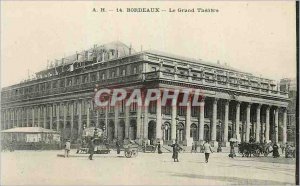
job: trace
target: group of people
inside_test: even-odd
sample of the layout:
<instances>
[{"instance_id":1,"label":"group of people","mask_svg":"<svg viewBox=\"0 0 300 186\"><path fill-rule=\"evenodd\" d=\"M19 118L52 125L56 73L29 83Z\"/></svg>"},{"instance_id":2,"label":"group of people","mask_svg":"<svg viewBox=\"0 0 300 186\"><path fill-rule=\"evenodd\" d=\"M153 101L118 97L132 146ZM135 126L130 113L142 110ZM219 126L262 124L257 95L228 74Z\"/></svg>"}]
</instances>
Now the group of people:
<instances>
[{"instance_id":1,"label":"group of people","mask_svg":"<svg viewBox=\"0 0 300 186\"><path fill-rule=\"evenodd\" d=\"M177 139L172 145L168 145L173 148L172 160L173 158L174 162L179 162L178 156L180 151L184 149L182 148L181 148L177 142ZM210 153L213 153L213 149L212 151L211 145L210 145L208 140L207 139L203 145L203 149L205 156L205 161L207 164L209 159ZM196 153L197 147L194 142L192 146L192 151Z\"/></svg>"}]
</instances>

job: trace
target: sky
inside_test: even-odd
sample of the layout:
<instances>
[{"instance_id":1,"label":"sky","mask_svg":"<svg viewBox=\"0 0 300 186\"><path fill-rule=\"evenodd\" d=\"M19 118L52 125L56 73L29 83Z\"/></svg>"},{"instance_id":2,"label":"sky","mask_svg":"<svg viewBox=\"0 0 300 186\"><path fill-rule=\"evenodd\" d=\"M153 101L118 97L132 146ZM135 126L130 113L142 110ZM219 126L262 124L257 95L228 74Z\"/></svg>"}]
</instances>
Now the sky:
<instances>
[{"instance_id":1,"label":"sky","mask_svg":"<svg viewBox=\"0 0 300 186\"><path fill-rule=\"evenodd\" d=\"M119 41L132 46L136 51L152 49L216 63L218 61L222 64L226 63L234 68L267 78L277 80L288 77L296 77L296 49L295 2L291 1L286 2L280 1L223 2L219 1L213 2L199 1L195 2L189 1L181 2L163 1L137 2L124 1L114 2L104 1L70 2L46 1L42 2L32 1L23 2L19 1L1 1L1 87L7 86L18 83L28 77L28 73L32 74L46 68L48 60L59 59L85 49L91 48L95 44L101 45L113 41ZM168 12L169 8L177 10L179 8L208 8L219 9L218 13L195 13ZM168 10L166 12L154 13L127 13L125 8L153 8ZM104 8L114 12L93 12L93 7L97 10ZM116 8L122 8L123 12L116 12Z\"/></svg>"}]
</instances>

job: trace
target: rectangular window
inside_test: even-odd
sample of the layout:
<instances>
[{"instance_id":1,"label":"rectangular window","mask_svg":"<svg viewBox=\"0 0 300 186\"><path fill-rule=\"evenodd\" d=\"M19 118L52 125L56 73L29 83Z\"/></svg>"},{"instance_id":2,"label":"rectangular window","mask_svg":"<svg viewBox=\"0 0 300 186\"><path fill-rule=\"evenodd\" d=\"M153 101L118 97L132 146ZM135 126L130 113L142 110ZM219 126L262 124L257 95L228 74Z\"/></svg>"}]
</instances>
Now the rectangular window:
<instances>
[{"instance_id":1,"label":"rectangular window","mask_svg":"<svg viewBox=\"0 0 300 186\"><path fill-rule=\"evenodd\" d=\"M55 79L52 83L52 88L55 89L57 88L57 85L58 81L56 80Z\"/></svg>"},{"instance_id":2,"label":"rectangular window","mask_svg":"<svg viewBox=\"0 0 300 186\"><path fill-rule=\"evenodd\" d=\"M88 81L88 76L87 75L83 75L82 78L82 83L87 83Z\"/></svg>"},{"instance_id":3,"label":"rectangular window","mask_svg":"<svg viewBox=\"0 0 300 186\"><path fill-rule=\"evenodd\" d=\"M61 79L60 82L60 87L65 87L65 79Z\"/></svg>"},{"instance_id":4,"label":"rectangular window","mask_svg":"<svg viewBox=\"0 0 300 186\"><path fill-rule=\"evenodd\" d=\"M67 81L67 86L72 86L72 78L68 78Z\"/></svg>"},{"instance_id":5,"label":"rectangular window","mask_svg":"<svg viewBox=\"0 0 300 186\"><path fill-rule=\"evenodd\" d=\"M96 72L92 73L91 74L91 82L93 82L97 80L97 76Z\"/></svg>"}]
</instances>

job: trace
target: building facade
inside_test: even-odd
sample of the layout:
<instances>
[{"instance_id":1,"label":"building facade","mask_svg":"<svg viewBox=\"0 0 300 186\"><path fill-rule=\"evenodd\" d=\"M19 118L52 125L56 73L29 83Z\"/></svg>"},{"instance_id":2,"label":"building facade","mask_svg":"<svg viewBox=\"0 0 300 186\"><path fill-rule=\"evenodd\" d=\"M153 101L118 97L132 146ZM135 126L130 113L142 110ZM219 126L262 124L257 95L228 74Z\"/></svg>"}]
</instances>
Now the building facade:
<instances>
[{"instance_id":1,"label":"building facade","mask_svg":"<svg viewBox=\"0 0 300 186\"><path fill-rule=\"evenodd\" d=\"M181 143L188 145L193 141L202 142L207 139L214 143L221 142L226 146L230 138L234 137L241 141L248 142L251 137L260 142L271 140L278 142L287 142L287 109L289 100L287 91L280 91L276 83L272 80L254 76L250 73L242 72L231 67L168 54L156 51L148 51L136 52L131 48L119 42L115 42L88 50L58 61L45 70L37 73L36 78L11 86L2 89L1 116L1 130L11 128L16 126L20 127L41 126L45 128L60 131L63 138L70 138L74 141L80 138L84 126L92 126L101 127L105 126L108 139L130 139L139 141L146 140L161 140L164 144L169 143L176 139ZM166 105L161 106L161 99L153 102L147 107L139 107L134 104L127 106L122 102L116 107L109 106L105 108L94 109L93 97L95 87L106 88L124 88L128 90L141 89L145 91L150 88L169 89L180 89L185 88L200 89L202 94L200 107L189 104L185 107Z\"/></svg>"},{"instance_id":2,"label":"building facade","mask_svg":"<svg viewBox=\"0 0 300 186\"><path fill-rule=\"evenodd\" d=\"M287 109L287 138L288 142L296 142L296 113L297 93L297 82L296 78L285 78L280 80L280 90L288 92L290 100Z\"/></svg>"}]
</instances>

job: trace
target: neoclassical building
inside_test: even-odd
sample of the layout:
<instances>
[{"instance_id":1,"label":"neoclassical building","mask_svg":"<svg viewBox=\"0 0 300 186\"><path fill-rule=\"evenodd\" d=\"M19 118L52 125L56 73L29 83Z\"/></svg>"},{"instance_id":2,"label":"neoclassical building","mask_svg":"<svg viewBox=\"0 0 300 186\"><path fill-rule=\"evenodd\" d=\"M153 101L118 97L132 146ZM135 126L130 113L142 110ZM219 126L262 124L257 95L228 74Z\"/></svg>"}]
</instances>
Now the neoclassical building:
<instances>
[{"instance_id":1,"label":"neoclassical building","mask_svg":"<svg viewBox=\"0 0 300 186\"><path fill-rule=\"evenodd\" d=\"M90 49L62 59L50 64L47 69L37 73L35 78L1 89L1 130L16 127L22 127L41 126L45 128L60 131L63 138L70 138L74 141L80 137L84 126L106 127L106 133L109 140L117 139L130 139L139 141L146 140L161 140L165 144L177 139L181 144L190 145L192 141L202 142L208 138L212 143L221 142L226 145L229 139L233 137L246 142L252 137L258 142L268 141L287 142L287 119L288 93L279 90L278 85L272 80L255 76L249 73L240 71L226 65L217 64L169 54L157 51L145 51L137 52L120 42L113 42L108 44L94 47ZM203 94L200 106L189 105L185 107L165 105L161 105L161 100L154 101L147 107L139 107L133 104L127 108L123 102L117 107L110 106L99 109L94 108L93 98L96 85L100 88L124 88L128 90L141 89L145 91L150 88L169 89L181 89L185 88L200 89Z\"/></svg>"}]
</instances>

